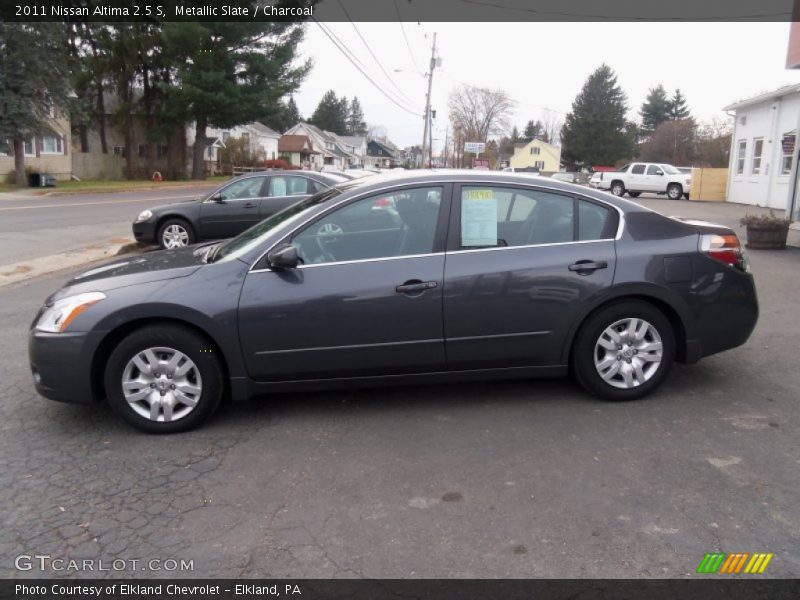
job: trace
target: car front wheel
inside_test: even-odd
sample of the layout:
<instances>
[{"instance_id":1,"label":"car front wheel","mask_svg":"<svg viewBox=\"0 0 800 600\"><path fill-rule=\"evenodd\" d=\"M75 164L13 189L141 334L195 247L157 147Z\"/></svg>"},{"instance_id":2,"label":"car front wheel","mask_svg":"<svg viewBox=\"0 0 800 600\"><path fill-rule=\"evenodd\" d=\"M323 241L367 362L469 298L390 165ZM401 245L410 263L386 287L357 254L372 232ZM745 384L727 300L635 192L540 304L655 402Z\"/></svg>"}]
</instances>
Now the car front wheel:
<instances>
[{"instance_id":1,"label":"car front wheel","mask_svg":"<svg viewBox=\"0 0 800 600\"><path fill-rule=\"evenodd\" d=\"M673 364L675 352L674 333L668 319L656 308L648 303L637 301L626 301L609 305L590 316L577 335L573 349L573 370L578 380L586 390L604 399L617 401L637 399L651 392L663 381Z\"/></svg>"},{"instance_id":2,"label":"car front wheel","mask_svg":"<svg viewBox=\"0 0 800 600\"><path fill-rule=\"evenodd\" d=\"M186 246L194 243L195 239L194 233L192 228L184 219L169 219L160 225L158 232L157 240L161 248L166 249L174 249Z\"/></svg>"},{"instance_id":3,"label":"car front wheel","mask_svg":"<svg viewBox=\"0 0 800 600\"><path fill-rule=\"evenodd\" d=\"M121 341L110 355L105 372L105 389L110 405L127 422L140 430L150 433L174 433L188 430L198 426L213 413L221 401L224 385L221 365L208 341L190 329L175 325L145 326L135 331Z\"/></svg>"}]
</instances>

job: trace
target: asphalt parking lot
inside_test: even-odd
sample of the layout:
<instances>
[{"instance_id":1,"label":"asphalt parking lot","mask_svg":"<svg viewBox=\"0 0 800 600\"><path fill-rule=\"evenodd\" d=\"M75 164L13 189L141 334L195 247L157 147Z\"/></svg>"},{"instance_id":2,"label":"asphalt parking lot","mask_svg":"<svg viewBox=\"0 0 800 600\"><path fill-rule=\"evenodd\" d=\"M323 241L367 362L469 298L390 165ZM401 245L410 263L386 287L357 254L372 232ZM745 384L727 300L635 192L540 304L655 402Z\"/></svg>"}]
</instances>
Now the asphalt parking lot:
<instances>
[{"instance_id":1,"label":"asphalt parking lot","mask_svg":"<svg viewBox=\"0 0 800 600\"><path fill-rule=\"evenodd\" d=\"M70 276L70 272L0 288L0 377L0 573L3 577L92 576L461 578L592 577L691 577L706 552L774 552L766 577L800 576L800 447L798 443L800 375L796 340L800 337L796 276L800 262L800 249L750 253L761 305L761 319L748 345L688 366L677 366L664 386L648 400L612 405L589 397L570 380L504 382L286 395L224 407L202 430L177 436L148 437L127 427L106 408L62 405L42 399L34 392L26 356L26 330L41 301ZM122 571L17 571L15 557L34 554L78 560L128 561ZM193 571L164 572L142 567L155 558L193 561Z\"/></svg>"}]
</instances>

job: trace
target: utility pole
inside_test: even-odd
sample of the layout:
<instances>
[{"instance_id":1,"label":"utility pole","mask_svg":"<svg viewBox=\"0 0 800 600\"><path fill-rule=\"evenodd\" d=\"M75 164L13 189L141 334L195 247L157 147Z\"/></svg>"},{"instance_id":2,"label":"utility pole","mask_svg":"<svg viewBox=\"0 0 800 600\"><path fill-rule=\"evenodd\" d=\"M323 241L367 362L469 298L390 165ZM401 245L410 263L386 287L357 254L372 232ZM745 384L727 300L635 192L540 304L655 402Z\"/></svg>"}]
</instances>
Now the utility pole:
<instances>
[{"instance_id":1,"label":"utility pole","mask_svg":"<svg viewBox=\"0 0 800 600\"><path fill-rule=\"evenodd\" d=\"M424 128L422 146L422 163L424 167L425 158L428 147L428 143L431 111L430 107L431 101L431 95L433 74L436 64L435 52L436 46L436 33L434 32L433 37L432 50L428 75L428 85L426 97L426 102L424 118Z\"/></svg>"}]
</instances>

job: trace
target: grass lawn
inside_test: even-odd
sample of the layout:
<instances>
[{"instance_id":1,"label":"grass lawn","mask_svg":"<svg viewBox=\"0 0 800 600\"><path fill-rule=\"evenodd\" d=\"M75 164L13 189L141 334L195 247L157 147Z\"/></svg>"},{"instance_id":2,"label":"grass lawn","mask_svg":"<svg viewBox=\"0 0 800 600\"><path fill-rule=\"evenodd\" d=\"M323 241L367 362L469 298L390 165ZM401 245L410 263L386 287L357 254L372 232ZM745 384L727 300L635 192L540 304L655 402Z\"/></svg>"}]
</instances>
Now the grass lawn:
<instances>
[{"instance_id":1,"label":"grass lawn","mask_svg":"<svg viewBox=\"0 0 800 600\"><path fill-rule=\"evenodd\" d=\"M101 180L59 181L56 187L36 189L33 193L44 194L52 192L108 192L134 190L141 189L177 187L199 185L214 185L228 180L229 176L208 177L204 182L190 180L154 182L149 180L121 180L117 181ZM18 188L10 184L0 183L0 192L12 192L16 190L31 190L31 188Z\"/></svg>"}]
</instances>

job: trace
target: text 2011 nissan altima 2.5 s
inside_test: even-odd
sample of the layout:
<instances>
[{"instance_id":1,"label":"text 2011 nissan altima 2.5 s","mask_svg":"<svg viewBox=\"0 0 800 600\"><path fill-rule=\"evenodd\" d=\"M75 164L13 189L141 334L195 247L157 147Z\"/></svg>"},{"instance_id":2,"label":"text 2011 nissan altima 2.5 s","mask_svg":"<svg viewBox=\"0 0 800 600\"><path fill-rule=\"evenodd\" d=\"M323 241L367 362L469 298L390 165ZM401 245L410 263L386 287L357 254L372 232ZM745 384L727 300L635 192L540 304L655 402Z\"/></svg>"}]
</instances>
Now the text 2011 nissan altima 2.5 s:
<instances>
[{"instance_id":1,"label":"text 2011 nissan altima 2.5 s","mask_svg":"<svg viewBox=\"0 0 800 600\"><path fill-rule=\"evenodd\" d=\"M522 175L451 171L428 171L350 181L312 196L267 219L227 242L158 252L105 265L79 275L48 299L31 326L29 353L34 382L40 394L61 401L88 403L105 398L128 423L148 432L177 432L195 427L211 415L224 397L235 401L270 392L406 382L425 383L489 377L522 378L573 374L588 391L607 400L638 399L660 385L675 360L687 363L745 343L757 322L758 310L754 281L736 235L727 227L666 217L629 201L575 185Z\"/></svg>"}]
</instances>

